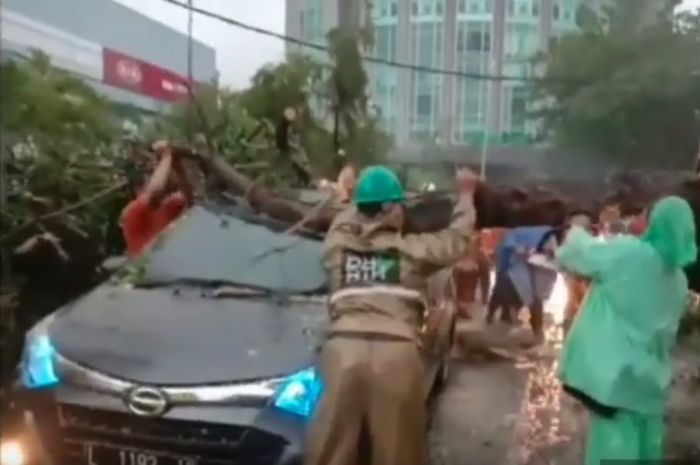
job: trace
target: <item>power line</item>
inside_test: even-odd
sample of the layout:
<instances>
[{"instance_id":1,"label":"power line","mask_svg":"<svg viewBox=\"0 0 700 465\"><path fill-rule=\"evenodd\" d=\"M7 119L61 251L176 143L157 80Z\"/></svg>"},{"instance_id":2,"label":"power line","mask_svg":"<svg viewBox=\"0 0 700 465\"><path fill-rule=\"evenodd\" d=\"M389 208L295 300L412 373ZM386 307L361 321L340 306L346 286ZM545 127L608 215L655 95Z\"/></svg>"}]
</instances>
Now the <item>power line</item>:
<instances>
[{"instance_id":1,"label":"power line","mask_svg":"<svg viewBox=\"0 0 700 465\"><path fill-rule=\"evenodd\" d=\"M363 55L362 60L367 62L396 68L425 73L459 77L477 80L508 81L537 82L568 82L572 83L577 81L569 78L543 77L527 77L474 73L425 66L400 62L373 56ZM198 7L194 7L178 0L162 0L165 2L181 8L225 23L236 27L263 35L275 38L307 48L325 52L330 52L329 47L299 39L247 24L242 22Z\"/></svg>"}]
</instances>

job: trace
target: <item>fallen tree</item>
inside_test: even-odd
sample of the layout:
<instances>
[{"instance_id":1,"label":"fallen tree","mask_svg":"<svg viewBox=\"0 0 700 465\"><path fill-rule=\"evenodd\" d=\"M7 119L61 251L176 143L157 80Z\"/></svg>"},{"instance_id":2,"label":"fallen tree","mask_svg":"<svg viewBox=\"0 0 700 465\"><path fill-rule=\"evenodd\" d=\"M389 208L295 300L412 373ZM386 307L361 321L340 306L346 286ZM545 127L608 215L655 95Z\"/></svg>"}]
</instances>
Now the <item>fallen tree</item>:
<instances>
[{"instance_id":1,"label":"fallen tree","mask_svg":"<svg viewBox=\"0 0 700 465\"><path fill-rule=\"evenodd\" d=\"M640 207L663 195L678 194L688 198L692 203L700 202L700 183L688 174L680 173L666 178L664 182L639 180L640 174L612 179L607 189L602 190L597 187L586 192L572 187L542 183L521 186L480 184L475 195L478 228L513 227L532 225L561 225L569 213L583 211L593 214L604 199L614 194L620 202L634 204ZM292 192L278 192L265 187L226 162L224 157L180 146L174 149L179 156L200 160L204 171L215 178L215 187L223 190L231 197L244 201L255 211L291 225L303 222L303 228L314 233L324 233L342 206L332 202L326 202L324 208L302 201ZM454 193L448 191L419 193L412 195L408 202L409 219L406 231L425 232L438 230L445 227L450 219Z\"/></svg>"}]
</instances>

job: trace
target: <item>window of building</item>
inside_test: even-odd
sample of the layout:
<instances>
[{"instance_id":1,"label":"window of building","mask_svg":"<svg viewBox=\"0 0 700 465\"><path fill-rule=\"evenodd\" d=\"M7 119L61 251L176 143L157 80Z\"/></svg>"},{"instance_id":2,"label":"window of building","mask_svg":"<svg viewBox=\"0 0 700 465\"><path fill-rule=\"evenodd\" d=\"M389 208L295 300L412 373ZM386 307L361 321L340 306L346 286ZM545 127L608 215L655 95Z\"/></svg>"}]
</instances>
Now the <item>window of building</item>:
<instances>
[{"instance_id":1,"label":"window of building","mask_svg":"<svg viewBox=\"0 0 700 465\"><path fill-rule=\"evenodd\" d=\"M377 56L384 58L389 58L390 37L388 36L389 32L388 27L384 26L378 26L375 30L375 52Z\"/></svg>"},{"instance_id":2,"label":"window of building","mask_svg":"<svg viewBox=\"0 0 700 465\"><path fill-rule=\"evenodd\" d=\"M520 85L519 87L513 88L511 104L511 132L524 132L527 118L527 105L528 93L526 88Z\"/></svg>"},{"instance_id":3,"label":"window of building","mask_svg":"<svg viewBox=\"0 0 700 465\"><path fill-rule=\"evenodd\" d=\"M461 110L462 130L466 132L480 126L482 122L484 104L486 95L485 94L486 87L483 83L472 82L463 87Z\"/></svg>"},{"instance_id":4,"label":"window of building","mask_svg":"<svg viewBox=\"0 0 700 465\"><path fill-rule=\"evenodd\" d=\"M469 7L470 12L473 13L478 13L479 11L479 5L478 0L470 0Z\"/></svg>"},{"instance_id":5,"label":"window of building","mask_svg":"<svg viewBox=\"0 0 700 465\"><path fill-rule=\"evenodd\" d=\"M539 0L534 0L533 2L532 9L532 13L535 17L539 16L540 11Z\"/></svg>"},{"instance_id":6,"label":"window of building","mask_svg":"<svg viewBox=\"0 0 700 465\"><path fill-rule=\"evenodd\" d=\"M391 16L394 17L398 16L398 9L397 2L395 1L393 1L390 8Z\"/></svg>"},{"instance_id":7,"label":"window of building","mask_svg":"<svg viewBox=\"0 0 700 465\"><path fill-rule=\"evenodd\" d=\"M442 1L438 0L438 1L435 6L436 15L437 15L441 16L443 13L443 5Z\"/></svg>"},{"instance_id":8,"label":"window of building","mask_svg":"<svg viewBox=\"0 0 700 465\"><path fill-rule=\"evenodd\" d=\"M574 12L572 8L568 7L567 6L564 10L564 20L569 22L573 21L574 17Z\"/></svg>"},{"instance_id":9,"label":"window of building","mask_svg":"<svg viewBox=\"0 0 700 465\"><path fill-rule=\"evenodd\" d=\"M414 0L411 5L411 12L413 16L418 16L418 2Z\"/></svg>"},{"instance_id":10,"label":"window of building","mask_svg":"<svg viewBox=\"0 0 700 465\"><path fill-rule=\"evenodd\" d=\"M555 35L549 39L549 45L550 49L554 49L558 46L560 41L560 37Z\"/></svg>"},{"instance_id":11,"label":"window of building","mask_svg":"<svg viewBox=\"0 0 700 465\"><path fill-rule=\"evenodd\" d=\"M510 16L514 16L515 14L515 0L509 0L508 3L508 13Z\"/></svg>"},{"instance_id":12,"label":"window of building","mask_svg":"<svg viewBox=\"0 0 700 465\"><path fill-rule=\"evenodd\" d=\"M421 129L413 130L414 140L424 142L430 141L431 139L431 132L428 130Z\"/></svg>"},{"instance_id":13,"label":"window of building","mask_svg":"<svg viewBox=\"0 0 700 465\"><path fill-rule=\"evenodd\" d=\"M559 20L560 18L560 7L558 3L554 3L553 8L553 17L555 20Z\"/></svg>"},{"instance_id":14,"label":"window of building","mask_svg":"<svg viewBox=\"0 0 700 465\"><path fill-rule=\"evenodd\" d=\"M482 36L481 31L469 31L467 35L467 51L482 51Z\"/></svg>"},{"instance_id":15,"label":"window of building","mask_svg":"<svg viewBox=\"0 0 700 465\"><path fill-rule=\"evenodd\" d=\"M392 60L396 58L396 25L380 25L375 27L375 33L374 54L379 57Z\"/></svg>"},{"instance_id":16,"label":"window of building","mask_svg":"<svg viewBox=\"0 0 700 465\"><path fill-rule=\"evenodd\" d=\"M522 1L519 3L518 14L521 16L529 16L529 12L528 3Z\"/></svg>"},{"instance_id":17,"label":"window of building","mask_svg":"<svg viewBox=\"0 0 700 465\"><path fill-rule=\"evenodd\" d=\"M465 0L459 0L458 9L459 13L463 13L462 14L466 13L466 9L467 1Z\"/></svg>"},{"instance_id":18,"label":"window of building","mask_svg":"<svg viewBox=\"0 0 700 465\"><path fill-rule=\"evenodd\" d=\"M299 21L300 27L301 36L304 38L306 38L305 24L305 12L303 11L300 12L300 17Z\"/></svg>"},{"instance_id":19,"label":"window of building","mask_svg":"<svg viewBox=\"0 0 700 465\"><path fill-rule=\"evenodd\" d=\"M465 31L461 25L460 26L457 33L457 41L456 47L458 52L464 52L465 50Z\"/></svg>"},{"instance_id":20,"label":"window of building","mask_svg":"<svg viewBox=\"0 0 700 465\"><path fill-rule=\"evenodd\" d=\"M490 51L490 31L477 30L470 30L467 35L467 51L472 52L477 52L481 51L486 52Z\"/></svg>"},{"instance_id":21,"label":"window of building","mask_svg":"<svg viewBox=\"0 0 700 465\"><path fill-rule=\"evenodd\" d=\"M486 13L491 13L492 11L492 0L484 0L483 7L483 11Z\"/></svg>"},{"instance_id":22,"label":"window of building","mask_svg":"<svg viewBox=\"0 0 700 465\"><path fill-rule=\"evenodd\" d=\"M430 2L424 0L424 2L422 5L422 11L421 11L423 15L430 15L431 13L431 3L428 3Z\"/></svg>"},{"instance_id":23,"label":"window of building","mask_svg":"<svg viewBox=\"0 0 700 465\"><path fill-rule=\"evenodd\" d=\"M433 22L426 22L418 25L417 35L415 37L415 49L417 52L417 61L420 65L427 66L432 66L437 64L441 60L436 52L436 41L439 41L442 37L438 36L436 28L437 24ZM424 73L421 73L420 76L429 76Z\"/></svg>"}]
</instances>

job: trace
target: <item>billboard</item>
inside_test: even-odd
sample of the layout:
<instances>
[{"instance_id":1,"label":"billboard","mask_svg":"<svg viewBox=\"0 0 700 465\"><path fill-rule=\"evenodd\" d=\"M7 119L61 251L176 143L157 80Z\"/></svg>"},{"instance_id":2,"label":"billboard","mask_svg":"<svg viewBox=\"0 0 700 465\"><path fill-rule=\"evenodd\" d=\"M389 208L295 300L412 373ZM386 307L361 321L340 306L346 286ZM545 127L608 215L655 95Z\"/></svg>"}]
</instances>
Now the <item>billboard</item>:
<instances>
[{"instance_id":1,"label":"billboard","mask_svg":"<svg viewBox=\"0 0 700 465\"><path fill-rule=\"evenodd\" d=\"M160 67L105 47L103 53L103 68L104 82L110 85L147 96L156 100L169 103L175 103L188 97L188 82L187 78Z\"/></svg>"},{"instance_id":2,"label":"billboard","mask_svg":"<svg viewBox=\"0 0 700 465\"><path fill-rule=\"evenodd\" d=\"M53 65L96 81L103 81L102 57L103 47L98 43L90 41L54 27L48 24L0 7L0 20L2 24L0 28L0 38L3 51L11 51L28 58L33 51L40 51L49 56Z\"/></svg>"}]
</instances>

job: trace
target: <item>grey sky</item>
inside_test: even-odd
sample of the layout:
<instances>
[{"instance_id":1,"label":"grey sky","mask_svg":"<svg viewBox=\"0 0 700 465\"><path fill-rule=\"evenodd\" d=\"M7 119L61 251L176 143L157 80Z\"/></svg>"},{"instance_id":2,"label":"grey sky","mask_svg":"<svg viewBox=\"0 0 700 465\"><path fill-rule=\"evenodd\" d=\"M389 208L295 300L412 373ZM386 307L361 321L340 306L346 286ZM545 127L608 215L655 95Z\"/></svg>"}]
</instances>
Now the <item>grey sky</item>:
<instances>
[{"instance_id":1,"label":"grey sky","mask_svg":"<svg viewBox=\"0 0 700 465\"><path fill-rule=\"evenodd\" d=\"M194 34L196 38L215 47L217 51L217 59L222 83L236 88L245 87L256 70L267 63L279 61L284 58L284 41L239 29L216 20L195 15L194 26ZM193 0L195 6L256 26L283 34L285 27L285 0ZM166 3L162 0L116 0L120 3L184 32L187 30L187 13L183 9ZM700 0L685 0L682 8L700 8Z\"/></svg>"},{"instance_id":2,"label":"grey sky","mask_svg":"<svg viewBox=\"0 0 700 465\"><path fill-rule=\"evenodd\" d=\"M194 14L194 37L217 48L217 65L221 75L221 81L226 85L234 87L245 87L256 70L268 62L281 61L284 57L284 42L278 39L267 37L228 25L220 21L207 18ZM285 0L193 0L194 6L265 29L283 33L285 28ZM115 0L124 5L183 32L187 32L187 11L167 3L162 0Z\"/></svg>"}]
</instances>

